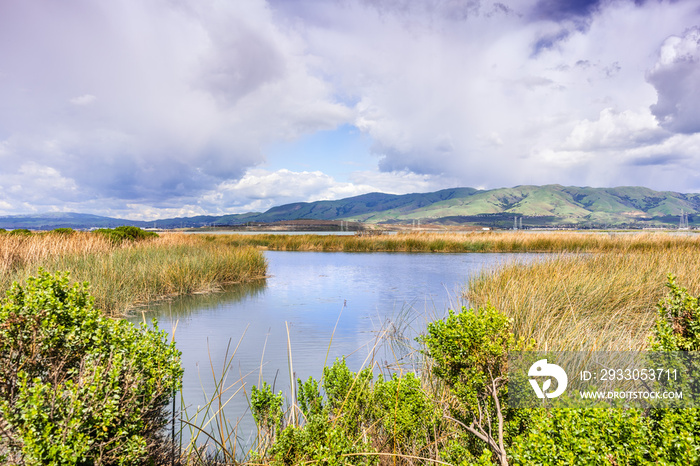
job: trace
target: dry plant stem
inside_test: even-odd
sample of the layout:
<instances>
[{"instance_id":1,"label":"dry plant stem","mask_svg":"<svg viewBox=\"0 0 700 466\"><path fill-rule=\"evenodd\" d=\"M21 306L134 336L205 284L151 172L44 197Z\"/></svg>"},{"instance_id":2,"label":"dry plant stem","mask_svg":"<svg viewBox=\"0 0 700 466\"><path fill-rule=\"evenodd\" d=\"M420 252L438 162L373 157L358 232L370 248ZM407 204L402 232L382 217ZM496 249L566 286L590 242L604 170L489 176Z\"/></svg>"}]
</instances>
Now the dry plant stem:
<instances>
[{"instance_id":1,"label":"dry plant stem","mask_svg":"<svg viewBox=\"0 0 700 466\"><path fill-rule=\"evenodd\" d=\"M292 403L290 410L291 425L297 426L296 417L296 409L297 405L296 392L295 387L296 389L294 374L292 358L291 343L288 322L285 321L287 336L288 363L290 380L291 401Z\"/></svg>"},{"instance_id":2,"label":"dry plant stem","mask_svg":"<svg viewBox=\"0 0 700 466\"><path fill-rule=\"evenodd\" d=\"M238 421L232 430L228 430L229 424L225 418L224 409L228 404L244 387L243 380L244 376L229 386L225 387L227 375L248 328L247 326L232 353L230 351L232 341L229 340L220 377L216 375L211 354L209 354L210 366L215 381L214 392L207 400L206 404L202 409L198 409L194 416L186 419L182 416L187 416L186 412L180 416L180 420L196 432L192 437L189 444L185 449L184 456L188 458L194 455L201 460L202 449L196 445L200 434L202 434L213 442L224 457L231 461L235 461L236 450L235 433L237 429ZM223 395L238 383L242 385L224 401ZM206 428L214 421L218 438ZM202 421L198 422L200 414L204 415ZM212 405L217 400L216 411ZM230 441L234 435L234 443Z\"/></svg>"}]
</instances>

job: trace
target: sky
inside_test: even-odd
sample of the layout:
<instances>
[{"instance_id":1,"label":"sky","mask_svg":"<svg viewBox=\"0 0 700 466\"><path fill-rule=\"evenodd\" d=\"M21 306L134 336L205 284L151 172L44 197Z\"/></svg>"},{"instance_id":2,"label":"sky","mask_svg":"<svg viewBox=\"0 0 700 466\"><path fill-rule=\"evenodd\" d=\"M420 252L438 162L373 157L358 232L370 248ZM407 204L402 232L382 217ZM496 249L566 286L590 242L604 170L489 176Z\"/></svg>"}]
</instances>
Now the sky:
<instances>
[{"instance_id":1,"label":"sky","mask_svg":"<svg viewBox=\"0 0 700 466\"><path fill-rule=\"evenodd\" d=\"M700 192L700 3L693 0L67 0L0 0L0 215L52 212L79 212L143 220L171 217L260 211L289 202L337 199L376 191L399 194L459 187L491 188L549 184L603 187L632 185L681 192Z\"/></svg>"}]
</instances>

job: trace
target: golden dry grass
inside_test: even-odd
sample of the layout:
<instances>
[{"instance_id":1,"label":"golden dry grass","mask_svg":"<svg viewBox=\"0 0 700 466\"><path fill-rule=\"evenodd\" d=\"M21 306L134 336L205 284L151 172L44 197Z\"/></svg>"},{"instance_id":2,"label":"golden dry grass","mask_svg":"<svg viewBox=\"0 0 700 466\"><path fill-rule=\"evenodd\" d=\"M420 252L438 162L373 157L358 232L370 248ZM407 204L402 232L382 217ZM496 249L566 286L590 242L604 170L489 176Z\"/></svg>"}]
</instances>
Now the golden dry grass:
<instances>
[{"instance_id":1,"label":"golden dry grass","mask_svg":"<svg viewBox=\"0 0 700 466\"><path fill-rule=\"evenodd\" d=\"M469 282L464 295L474 307L490 303L513 319L515 335L535 339L540 348L554 350L638 350L646 347L650 329L656 317L656 305L665 295L665 285L668 274L677 275L679 282L695 295L700 294L700 248L693 242L668 246L663 242L657 243L657 247L637 249L638 242L630 241L628 247L601 254L561 254L551 260L546 260L527 265L512 264L484 272Z\"/></svg>"},{"instance_id":2,"label":"golden dry grass","mask_svg":"<svg viewBox=\"0 0 700 466\"><path fill-rule=\"evenodd\" d=\"M119 315L136 305L174 295L215 291L224 285L263 277L266 272L266 262L261 252L251 247L236 248L209 238L174 233L143 241L114 244L102 235L75 231L72 235L38 234L27 236L0 235L0 289L7 289L13 281L21 281L34 274L40 266L49 271L69 271L73 280L89 282L97 307L110 314Z\"/></svg>"},{"instance_id":3,"label":"golden dry grass","mask_svg":"<svg viewBox=\"0 0 700 466\"><path fill-rule=\"evenodd\" d=\"M58 257L75 254L87 254L106 253L115 249L115 245L104 236L79 232L70 235L48 234L25 236L4 234L0 235L0 275L3 279L2 283L3 289L6 288L5 280L14 272L25 267L30 267Z\"/></svg>"},{"instance_id":4,"label":"golden dry grass","mask_svg":"<svg viewBox=\"0 0 700 466\"><path fill-rule=\"evenodd\" d=\"M635 233L537 232L490 232L451 233L399 233L395 235L363 236L309 235L281 235L271 234L245 235L233 234L220 236L218 240L237 245L248 245L275 250L298 251L329 251L364 252L387 251L415 252L606 252L619 250L628 251L643 251L675 248L682 245L695 245L700 247L700 235L675 235L662 232L654 233Z\"/></svg>"}]
</instances>

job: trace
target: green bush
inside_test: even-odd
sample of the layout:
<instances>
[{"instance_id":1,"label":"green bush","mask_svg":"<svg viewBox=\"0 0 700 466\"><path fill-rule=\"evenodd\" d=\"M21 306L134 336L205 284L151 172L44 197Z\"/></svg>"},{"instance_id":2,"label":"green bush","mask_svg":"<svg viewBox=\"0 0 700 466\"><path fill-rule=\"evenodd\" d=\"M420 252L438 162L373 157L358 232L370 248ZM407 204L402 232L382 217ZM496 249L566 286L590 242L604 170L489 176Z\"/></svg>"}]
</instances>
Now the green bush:
<instances>
[{"instance_id":1,"label":"green bush","mask_svg":"<svg viewBox=\"0 0 700 466\"><path fill-rule=\"evenodd\" d=\"M49 233L61 235L66 235L66 236L70 235L74 233L74 230L71 228L55 228Z\"/></svg>"},{"instance_id":2,"label":"green bush","mask_svg":"<svg viewBox=\"0 0 700 466\"><path fill-rule=\"evenodd\" d=\"M347 431L320 417L311 417L303 427L291 426L286 427L277 438L270 451L271 465L276 466L286 465L295 466L301 464L344 466L366 466L378 464L378 456L365 454L372 451L370 446L351 437Z\"/></svg>"},{"instance_id":3,"label":"green bush","mask_svg":"<svg viewBox=\"0 0 700 466\"><path fill-rule=\"evenodd\" d=\"M514 442L509 451L513 464L520 465L561 465L623 465L644 464L649 451L649 424L638 410L612 409L554 409L549 412L543 412L535 421L529 430Z\"/></svg>"},{"instance_id":4,"label":"green bush","mask_svg":"<svg viewBox=\"0 0 700 466\"><path fill-rule=\"evenodd\" d=\"M256 423L260 429L260 438L272 440L277 432L281 427L283 418L283 413L282 406L284 401L284 397L281 392L274 394L270 385L263 381L263 386L259 389L255 386L252 387L250 399L251 412ZM260 444L261 449L266 447Z\"/></svg>"},{"instance_id":5,"label":"green bush","mask_svg":"<svg viewBox=\"0 0 700 466\"><path fill-rule=\"evenodd\" d=\"M380 450L387 450L401 454L416 454L427 455L428 448L435 443L441 420L441 412L423 390L420 380L413 373L408 373L402 376L393 373L390 379L386 379L380 375L374 385L371 400L376 434L375 438L383 440L378 446Z\"/></svg>"},{"instance_id":6,"label":"green bush","mask_svg":"<svg viewBox=\"0 0 700 466\"><path fill-rule=\"evenodd\" d=\"M586 409L559 409L540 413L526 432L514 439L508 452L513 465L629 465L676 465L680 466L700 464L700 414L697 409L660 409L645 413L639 409L605 408Z\"/></svg>"},{"instance_id":7,"label":"green bush","mask_svg":"<svg viewBox=\"0 0 700 466\"><path fill-rule=\"evenodd\" d=\"M487 390L495 379L501 387L507 372L508 351L514 344L514 338L510 330L510 322L508 318L491 307L471 310L462 307L462 312L456 313L450 309L448 317L428 324L427 335L422 338L427 348L427 354L434 362L433 373L446 382L461 403L465 417L471 418L471 414L478 414L478 404L484 397Z\"/></svg>"},{"instance_id":8,"label":"green bush","mask_svg":"<svg viewBox=\"0 0 700 466\"><path fill-rule=\"evenodd\" d=\"M12 235L21 236L31 236L32 234L31 230L20 228L22 229L15 229L11 230L8 234Z\"/></svg>"},{"instance_id":9,"label":"green bush","mask_svg":"<svg viewBox=\"0 0 700 466\"><path fill-rule=\"evenodd\" d=\"M421 338L426 346L426 355L433 361L432 371L450 390L455 400L449 407L452 418L469 433L467 449L475 461L485 455L484 448L490 449L494 460L506 465L506 446L511 436L520 432L525 421L514 411L509 410L505 402L506 392L508 351L517 347L511 328L511 320L490 306L476 310L463 308L458 314L450 309L448 317L428 324L427 334ZM518 348L522 348L524 343L518 342Z\"/></svg>"},{"instance_id":10,"label":"green bush","mask_svg":"<svg viewBox=\"0 0 700 466\"><path fill-rule=\"evenodd\" d=\"M303 415L303 425L287 425L276 437L269 450L265 450L268 444L260 445L256 458L276 465L319 464L346 465L372 465L380 463L381 459L393 457L402 465L401 458L407 455L414 458L435 456L440 418L440 410L422 389L420 380L413 374L393 375L387 379L380 375L376 379L368 368L355 373L349 369L344 359L339 359L331 366L324 368L322 381L310 378L305 382L298 380L298 405ZM261 405L272 408L261 410L274 412L279 403L265 383L261 390L254 389L259 400L267 400ZM256 419L262 431L265 427L264 416L257 414ZM267 395L259 396L266 391Z\"/></svg>"},{"instance_id":11,"label":"green bush","mask_svg":"<svg viewBox=\"0 0 700 466\"><path fill-rule=\"evenodd\" d=\"M150 231L146 231L140 228L133 226L120 226L113 229L100 229L94 230L94 234L100 234L105 236L115 243L120 244L125 241L137 241L155 237L159 237L157 233Z\"/></svg>"},{"instance_id":12,"label":"green bush","mask_svg":"<svg viewBox=\"0 0 700 466\"><path fill-rule=\"evenodd\" d=\"M657 305L658 316L652 333L651 342L652 349L663 351L700 351L700 301L698 297L691 296L686 289L678 286L673 275L669 275L667 286L670 290L669 295Z\"/></svg>"},{"instance_id":13,"label":"green bush","mask_svg":"<svg viewBox=\"0 0 700 466\"><path fill-rule=\"evenodd\" d=\"M51 275L41 269L36 277L27 278L26 285L14 283L0 305L0 425L6 424L0 435L0 451L9 456L6 460L28 465L97 464L140 464L164 445L163 428L167 421L167 403L181 382L180 354L164 332L142 326L139 330L127 321L105 318L95 309L86 284L69 285L68 274Z\"/></svg>"}]
</instances>

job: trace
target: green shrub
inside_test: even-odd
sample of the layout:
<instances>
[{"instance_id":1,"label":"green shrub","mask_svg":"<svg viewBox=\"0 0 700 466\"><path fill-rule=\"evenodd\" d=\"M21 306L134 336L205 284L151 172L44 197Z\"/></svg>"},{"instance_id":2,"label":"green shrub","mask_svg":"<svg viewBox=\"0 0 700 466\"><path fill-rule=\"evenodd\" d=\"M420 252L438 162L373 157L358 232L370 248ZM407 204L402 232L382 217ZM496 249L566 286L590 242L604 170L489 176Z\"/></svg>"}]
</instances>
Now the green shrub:
<instances>
[{"instance_id":1,"label":"green shrub","mask_svg":"<svg viewBox=\"0 0 700 466\"><path fill-rule=\"evenodd\" d=\"M368 368L355 373L349 369L344 359L337 359L333 365L325 368L320 382L310 377L305 383L298 379L298 405L303 415L303 425L287 425L276 437L268 451L266 443L260 446L255 458L269 461L274 465L319 464L348 465L371 465L380 463L382 458L393 458L401 464L415 464L402 462L403 455L414 458L435 458L438 450L438 435L441 417L439 408L422 389L421 382L414 374L394 375L386 379L380 375L376 379ZM273 400L272 391L264 384L262 390L256 390L258 399ZM261 403L265 406L280 406L276 401ZM269 393L265 396L258 395L266 389ZM265 418L256 414L256 420Z\"/></svg>"},{"instance_id":2,"label":"green shrub","mask_svg":"<svg viewBox=\"0 0 700 466\"><path fill-rule=\"evenodd\" d=\"M379 456L367 454L372 451L370 446L354 439L342 428L334 425L326 419L317 416L310 418L303 427L289 426L282 431L270 450L271 465L276 466L286 465L293 466L304 464L338 466L366 466L379 464Z\"/></svg>"},{"instance_id":3,"label":"green shrub","mask_svg":"<svg viewBox=\"0 0 700 466\"><path fill-rule=\"evenodd\" d=\"M304 416L308 419L314 416L318 416L322 414L324 408L323 399L319 389L319 382L311 377L304 383L298 378L298 385L297 402Z\"/></svg>"},{"instance_id":4,"label":"green shrub","mask_svg":"<svg viewBox=\"0 0 700 466\"><path fill-rule=\"evenodd\" d=\"M273 441L276 434L281 428L283 419L283 412L282 407L284 400L282 392L274 394L270 385L263 381L263 386L259 389L255 386L252 387L250 399L251 412L256 423L260 430L258 448L262 450L266 450L269 443Z\"/></svg>"},{"instance_id":5,"label":"green shrub","mask_svg":"<svg viewBox=\"0 0 700 466\"><path fill-rule=\"evenodd\" d=\"M14 283L0 306L0 426L5 422L7 427L0 435L0 449L14 461L25 465L100 464L140 464L163 445L163 427L167 422L167 402L181 383L180 354L164 332L142 326L139 330L127 321L105 318L95 309L86 284L69 285L68 274L51 275L40 269L37 277L28 278L25 285Z\"/></svg>"},{"instance_id":6,"label":"green shrub","mask_svg":"<svg viewBox=\"0 0 700 466\"><path fill-rule=\"evenodd\" d=\"M408 373L402 376L393 373L390 379L385 379L380 375L374 385L371 399L375 429L375 439L383 441L378 446L380 450L385 449L400 454L427 455L428 448L436 442L441 418L441 412L423 390L420 380L413 373Z\"/></svg>"},{"instance_id":7,"label":"green shrub","mask_svg":"<svg viewBox=\"0 0 700 466\"><path fill-rule=\"evenodd\" d=\"M157 233L150 231L146 231L140 228L133 226L120 226L113 229L100 229L94 230L94 233L103 235L105 236L115 243L119 244L125 241L137 241L155 237L159 237Z\"/></svg>"},{"instance_id":8,"label":"green shrub","mask_svg":"<svg viewBox=\"0 0 700 466\"><path fill-rule=\"evenodd\" d=\"M488 307L469 310L463 307L460 313L450 310L448 317L428 324L427 333L422 339L426 346L426 353L433 363L432 372L448 386L456 401L450 405L451 417L481 442L472 440L470 451L474 458L483 457L484 442L492 452L494 458L502 464L507 464L505 448L511 432L519 432L522 420L509 411L504 402L506 394L508 351L515 348L514 336L510 330L511 321L492 307Z\"/></svg>"},{"instance_id":9,"label":"green shrub","mask_svg":"<svg viewBox=\"0 0 700 466\"><path fill-rule=\"evenodd\" d=\"M371 406L373 375L370 369L366 368L356 373L349 369L344 359L338 359L331 367L324 367L322 383L327 399L327 410L333 418L333 422L341 426L352 435L360 435L367 424L373 421L369 419Z\"/></svg>"},{"instance_id":10,"label":"green shrub","mask_svg":"<svg viewBox=\"0 0 700 466\"><path fill-rule=\"evenodd\" d=\"M22 229L15 229L11 230L8 234L12 235L21 236L31 236L32 234L31 230L20 228Z\"/></svg>"},{"instance_id":11,"label":"green shrub","mask_svg":"<svg viewBox=\"0 0 700 466\"><path fill-rule=\"evenodd\" d=\"M509 451L514 465L561 465L624 465L647 464L649 449L650 427L648 421L639 410L612 409L555 409L540 414L528 431L514 441Z\"/></svg>"},{"instance_id":12,"label":"green shrub","mask_svg":"<svg viewBox=\"0 0 700 466\"><path fill-rule=\"evenodd\" d=\"M638 409L611 408L607 409L592 408L588 409L560 409L543 412L534 420L530 429L512 442L509 452L513 465L629 465L700 465L700 421L698 409L660 410L645 413Z\"/></svg>"},{"instance_id":13,"label":"green shrub","mask_svg":"<svg viewBox=\"0 0 700 466\"><path fill-rule=\"evenodd\" d=\"M658 317L652 332L651 344L652 350L671 351L700 351L700 301L698 297L691 296L686 289L678 286L673 275L669 275L667 286L670 290L669 295L657 305Z\"/></svg>"},{"instance_id":14,"label":"green shrub","mask_svg":"<svg viewBox=\"0 0 700 466\"><path fill-rule=\"evenodd\" d=\"M54 234L65 235L70 235L74 233L74 230L71 228L56 228L50 231L50 233Z\"/></svg>"}]
</instances>

